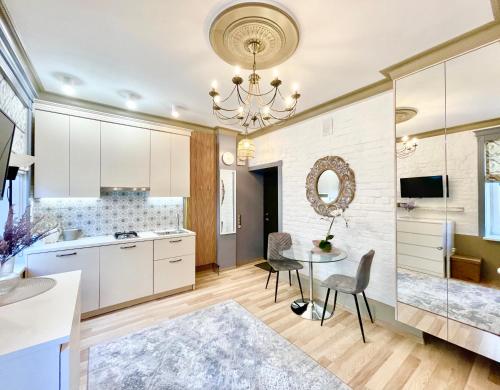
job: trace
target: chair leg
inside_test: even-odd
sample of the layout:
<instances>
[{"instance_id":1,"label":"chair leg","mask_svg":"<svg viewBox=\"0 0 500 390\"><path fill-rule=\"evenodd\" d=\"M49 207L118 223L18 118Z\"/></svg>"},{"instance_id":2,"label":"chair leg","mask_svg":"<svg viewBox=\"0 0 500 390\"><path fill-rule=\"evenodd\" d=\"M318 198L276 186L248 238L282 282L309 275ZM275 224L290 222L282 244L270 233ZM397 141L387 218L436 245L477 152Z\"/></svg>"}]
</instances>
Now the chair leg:
<instances>
[{"instance_id":1,"label":"chair leg","mask_svg":"<svg viewBox=\"0 0 500 390\"><path fill-rule=\"evenodd\" d=\"M277 293L278 289L279 275L279 271L276 271L276 278L275 295L275 304L277 301Z\"/></svg>"},{"instance_id":2,"label":"chair leg","mask_svg":"<svg viewBox=\"0 0 500 390\"><path fill-rule=\"evenodd\" d=\"M323 313L322 312L321 327L323 324L325 315L328 302L330 292L330 288L328 288L327 293L324 304Z\"/></svg>"},{"instance_id":3,"label":"chair leg","mask_svg":"<svg viewBox=\"0 0 500 390\"><path fill-rule=\"evenodd\" d=\"M332 316L333 316L336 306L337 300L337 296L338 292L339 291L335 290L334 303L334 304L332 312Z\"/></svg>"},{"instance_id":4,"label":"chair leg","mask_svg":"<svg viewBox=\"0 0 500 390\"><path fill-rule=\"evenodd\" d=\"M289 269L289 285L291 286L292 285L291 280L291 272Z\"/></svg>"},{"instance_id":5,"label":"chair leg","mask_svg":"<svg viewBox=\"0 0 500 390\"><path fill-rule=\"evenodd\" d=\"M372 323L374 322L372 316L367 300L364 290L362 293L367 309L370 319Z\"/></svg>"},{"instance_id":6,"label":"chair leg","mask_svg":"<svg viewBox=\"0 0 500 390\"><path fill-rule=\"evenodd\" d=\"M296 273L299 285L302 301L304 301L303 290L302 290L300 278L298 270L296 270Z\"/></svg>"},{"instance_id":7,"label":"chair leg","mask_svg":"<svg viewBox=\"0 0 500 390\"><path fill-rule=\"evenodd\" d=\"M266 288L265 286L266 290L268 287L268 285L271 275L272 272L270 268L266 284Z\"/></svg>"},{"instance_id":8,"label":"chair leg","mask_svg":"<svg viewBox=\"0 0 500 390\"><path fill-rule=\"evenodd\" d=\"M354 294L353 295L355 302L357 311L358 319L362 335L363 341L365 343L366 343L365 338L362 321L360 314L359 306L358 303L357 296L358 295Z\"/></svg>"}]
</instances>

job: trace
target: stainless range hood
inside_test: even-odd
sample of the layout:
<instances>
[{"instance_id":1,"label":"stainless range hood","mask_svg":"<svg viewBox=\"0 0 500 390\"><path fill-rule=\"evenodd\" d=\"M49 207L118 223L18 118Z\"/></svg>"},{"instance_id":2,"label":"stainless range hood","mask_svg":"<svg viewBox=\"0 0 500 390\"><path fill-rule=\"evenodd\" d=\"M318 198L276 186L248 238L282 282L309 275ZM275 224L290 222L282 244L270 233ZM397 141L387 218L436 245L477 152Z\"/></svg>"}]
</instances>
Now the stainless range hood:
<instances>
[{"instance_id":1,"label":"stainless range hood","mask_svg":"<svg viewBox=\"0 0 500 390\"><path fill-rule=\"evenodd\" d=\"M148 192L150 191L150 187L101 187L101 191L104 192Z\"/></svg>"}]
</instances>

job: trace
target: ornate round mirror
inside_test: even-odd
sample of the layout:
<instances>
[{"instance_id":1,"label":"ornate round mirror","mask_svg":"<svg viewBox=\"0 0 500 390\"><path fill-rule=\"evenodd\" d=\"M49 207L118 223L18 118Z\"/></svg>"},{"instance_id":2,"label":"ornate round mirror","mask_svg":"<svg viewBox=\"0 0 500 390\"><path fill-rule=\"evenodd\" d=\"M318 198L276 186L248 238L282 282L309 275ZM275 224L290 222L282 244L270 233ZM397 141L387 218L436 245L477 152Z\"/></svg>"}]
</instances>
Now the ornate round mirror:
<instances>
[{"instance_id":1,"label":"ornate round mirror","mask_svg":"<svg viewBox=\"0 0 500 390\"><path fill-rule=\"evenodd\" d=\"M306 184L306 192L307 198L317 213L323 216L331 216L337 211L345 211L354 198L356 186L354 173L347 162L338 156L327 156L317 160L307 177Z\"/></svg>"},{"instance_id":2,"label":"ornate round mirror","mask_svg":"<svg viewBox=\"0 0 500 390\"><path fill-rule=\"evenodd\" d=\"M329 204L337 200L339 192L340 186L340 181L338 176L335 171L331 170L326 170L321 173L318 179L317 186L317 192L321 200L325 203Z\"/></svg>"}]
</instances>

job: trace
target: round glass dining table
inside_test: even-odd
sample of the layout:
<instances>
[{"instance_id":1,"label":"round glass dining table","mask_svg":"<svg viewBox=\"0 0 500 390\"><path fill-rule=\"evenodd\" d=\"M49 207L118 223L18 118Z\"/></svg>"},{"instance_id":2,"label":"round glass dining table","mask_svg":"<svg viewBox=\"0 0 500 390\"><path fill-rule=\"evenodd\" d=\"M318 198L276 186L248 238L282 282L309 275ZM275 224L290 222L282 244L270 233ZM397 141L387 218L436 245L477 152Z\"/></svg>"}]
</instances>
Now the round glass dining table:
<instances>
[{"instance_id":1,"label":"round glass dining table","mask_svg":"<svg viewBox=\"0 0 500 390\"><path fill-rule=\"evenodd\" d=\"M340 261L347 258L347 254L343 249L333 248L331 252L325 252L316 247L308 247L300 245L293 245L288 249L279 251L280 255L284 257L284 260L295 260L304 263L308 263L309 267L309 299L303 299L295 300L291 305L292 311L303 318L311 320L321 320L323 312L323 306L314 300L313 285L314 281L313 264L330 263ZM331 312L327 311L325 313L325 319L331 317Z\"/></svg>"}]
</instances>

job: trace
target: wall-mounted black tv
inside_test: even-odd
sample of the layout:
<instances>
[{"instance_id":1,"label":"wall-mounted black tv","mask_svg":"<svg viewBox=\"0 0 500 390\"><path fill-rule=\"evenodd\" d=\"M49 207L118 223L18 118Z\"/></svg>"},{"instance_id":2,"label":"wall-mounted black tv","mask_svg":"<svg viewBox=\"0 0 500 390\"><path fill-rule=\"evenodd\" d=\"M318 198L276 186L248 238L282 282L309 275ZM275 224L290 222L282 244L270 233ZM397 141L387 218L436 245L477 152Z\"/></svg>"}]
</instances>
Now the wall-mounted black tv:
<instances>
[{"instance_id":1,"label":"wall-mounted black tv","mask_svg":"<svg viewBox=\"0 0 500 390\"><path fill-rule=\"evenodd\" d=\"M438 176L413 177L407 178L400 178L401 198L443 198L443 176ZM449 197L448 176L446 177L447 183L446 187L447 189L447 197Z\"/></svg>"},{"instance_id":2,"label":"wall-mounted black tv","mask_svg":"<svg viewBox=\"0 0 500 390\"><path fill-rule=\"evenodd\" d=\"M10 157L15 128L14 122L5 114L0 109L0 187L1 185L0 199L4 199L3 198L5 187L7 171L8 171Z\"/></svg>"}]
</instances>

